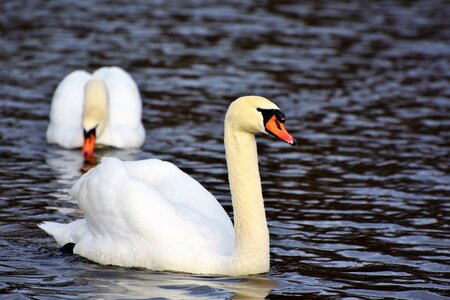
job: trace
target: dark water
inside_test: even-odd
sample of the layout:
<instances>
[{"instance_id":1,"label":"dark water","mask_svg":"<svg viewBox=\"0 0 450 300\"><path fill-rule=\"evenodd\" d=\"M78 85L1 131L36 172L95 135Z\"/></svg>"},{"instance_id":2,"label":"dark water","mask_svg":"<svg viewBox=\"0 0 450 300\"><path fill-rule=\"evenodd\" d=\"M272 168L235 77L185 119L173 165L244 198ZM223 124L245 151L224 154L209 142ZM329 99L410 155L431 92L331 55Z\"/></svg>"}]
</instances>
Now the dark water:
<instances>
[{"instance_id":1,"label":"dark water","mask_svg":"<svg viewBox=\"0 0 450 300\"><path fill-rule=\"evenodd\" d=\"M279 299L302 296L306 298L375 299L450 299L450 293L450 41L450 5L445 1L257 1L135 1L125 4L119 1L0 1L0 294L2 299L165 298L178 299L268 298ZM145 146L138 150L102 149L99 154L134 160L155 157L172 161L201 182L231 211L222 141L224 112L230 101L241 95L258 94L274 100L288 115L287 126L300 143L296 149L268 137L259 138L260 165L271 239L271 268L269 274L239 278L196 276L97 265L78 257L60 254L53 240L35 226L43 220L70 221L80 217L76 204L68 202L68 189L80 175L81 156L78 150L71 151L47 144L45 138L50 100L57 83L73 69L93 70L104 65L120 65L132 74L139 86L144 102L144 119L147 135Z\"/></svg>"}]
</instances>

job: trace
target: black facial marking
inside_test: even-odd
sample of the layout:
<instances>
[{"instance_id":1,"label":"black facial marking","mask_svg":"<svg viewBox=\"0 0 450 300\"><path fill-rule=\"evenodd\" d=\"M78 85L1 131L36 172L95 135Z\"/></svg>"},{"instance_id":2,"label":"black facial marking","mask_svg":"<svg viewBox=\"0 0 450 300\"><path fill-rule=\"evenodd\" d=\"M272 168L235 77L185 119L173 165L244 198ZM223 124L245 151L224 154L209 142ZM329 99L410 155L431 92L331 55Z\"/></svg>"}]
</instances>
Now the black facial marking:
<instances>
[{"instance_id":1,"label":"black facial marking","mask_svg":"<svg viewBox=\"0 0 450 300\"><path fill-rule=\"evenodd\" d=\"M286 118L283 112L282 112L278 109L267 109L257 108L257 111L260 111L263 116L264 121L264 125L266 125L269 120L275 115L278 122L283 123L285 122ZM280 124L276 123L278 128L280 129L279 125Z\"/></svg>"},{"instance_id":2,"label":"black facial marking","mask_svg":"<svg viewBox=\"0 0 450 300\"><path fill-rule=\"evenodd\" d=\"M87 131L83 129L84 137L86 140L89 136L93 135L96 136L96 129L97 125L95 128L91 129L88 131Z\"/></svg>"}]
</instances>

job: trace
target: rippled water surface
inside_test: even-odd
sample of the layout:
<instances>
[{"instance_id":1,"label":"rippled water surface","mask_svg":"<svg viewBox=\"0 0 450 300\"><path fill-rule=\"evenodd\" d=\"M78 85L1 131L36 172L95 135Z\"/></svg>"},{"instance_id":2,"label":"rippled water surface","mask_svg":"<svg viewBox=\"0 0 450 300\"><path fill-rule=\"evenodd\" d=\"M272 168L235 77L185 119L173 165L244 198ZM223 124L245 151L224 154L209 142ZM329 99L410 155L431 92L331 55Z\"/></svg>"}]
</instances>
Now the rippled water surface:
<instances>
[{"instance_id":1,"label":"rippled water surface","mask_svg":"<svg viewBox=\"0 0 450 300\"><path fill-rule=\"evenodd\" d=\"M445 299L450 297L450 84L450 7L447 1L215 1L127 1L37 1L7 1L0 1L0 293L4 299L165 298L178 299L268 298L276 299L292 297L358 299ZM268 137L259 138L260 167L271 239L271 268L268 274L240 278L197 276L98 265L78 257L60 253L53 239L36 227L43 220L70 221L81 217L76 204L69 202L67 191L81 174L82 160L79 150L66 150L47 144L45 138L50 100L57 83L70 71L81 68L91 71L103 65L119 65L131 73L137 82L144 102L144 121L148 137L142 150L100 149L98 156L109 155L131 160L158 157L175 163L207 187L230 213L231 208L223 148L223 116L230 101L244 94L259 94L274 100L287 114L287 128L299 139L299 146L294 148Z\"/></svg>"}]
</instances>

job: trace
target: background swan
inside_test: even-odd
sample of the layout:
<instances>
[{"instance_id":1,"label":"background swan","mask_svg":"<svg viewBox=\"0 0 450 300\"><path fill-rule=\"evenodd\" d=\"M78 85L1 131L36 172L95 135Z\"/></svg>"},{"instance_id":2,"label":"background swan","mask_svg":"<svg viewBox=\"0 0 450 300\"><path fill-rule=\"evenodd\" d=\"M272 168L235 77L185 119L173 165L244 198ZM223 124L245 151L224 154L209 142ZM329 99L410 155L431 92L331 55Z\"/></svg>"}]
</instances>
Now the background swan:
<instances>
[{"instance_id":1,"label":"background swan","mask_svg":"<svg viewBox=\"0 0 450 300\"><path fill-rule=\"evenodd\" d=\"M102 67L91 74L85 71L77 70L70 73L60 82L53 96L50 112L50 121L46 135L48 143L54 143L66 148L73 148L82 147L83 154L87 157L91 157L96 143L121 148L134 148L141 147L145 140L145 132L141 121L142 109L142 104L138 89L136 84L129 74L119 67Z\"/></svg>"},{"instance_id":2,"label":"background swan","mask_svg":"<svg viewBox=\"0 0 450 300\"><path fill-rule=\"evenodd\" d=\"M59 245L73 245L73 252L96 262L131 267L143 267L155 270L169 270L193 273L235 275L253 274L267 272L269 268L269 235L265 214L258 166L255 133L269 133L295 146L296 141L284 128L285 117L275 104L264 98L255 96L247 96L235 100L230 106L225 118L225 147L234 215L234 228L227 214L215 198L196 181L171 163L154 159L132 162L124 162L114 158L104 158L101 164L81 177L71 190L71 197L76 198L86 217L68 224L45 222L39 226L55 238Z\"/></svg>"}]
</instances>

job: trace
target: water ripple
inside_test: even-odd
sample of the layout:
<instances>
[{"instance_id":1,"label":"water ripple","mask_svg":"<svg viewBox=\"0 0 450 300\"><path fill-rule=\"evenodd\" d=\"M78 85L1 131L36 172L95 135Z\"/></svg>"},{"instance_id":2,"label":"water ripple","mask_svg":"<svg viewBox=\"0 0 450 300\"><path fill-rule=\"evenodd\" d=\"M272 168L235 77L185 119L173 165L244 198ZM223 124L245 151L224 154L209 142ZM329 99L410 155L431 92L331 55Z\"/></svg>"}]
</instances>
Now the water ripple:
<instances>
[{"instance_id":1,"label":"water ripple","mask_svg":"<svg viewBox=\"0 0 450 300\"><path fill-rule=\"evenodd\" d=\"M449 265L450 153L450 88L448 84L450 76L450 7L443 1L382 1L366 3L355 1L191 1L136 1L126 4L108 1L1 1L0 18L0 155L3 159L0 174L0 291L5 299L32 299L137 298L164 297L175 299L279 298L284 297L363 299L445 299L450 297ZM245 94L260 94L275 100L288 116L287 125L300 144L295 149L266 137L259 138L260 168L271 240L271 271L266 275L235 278L164 273L97 265L80 258L59 253L53 241L35 226L43 220L71 221L80 217L78 207L68 198L68 189L82 173L82 157L78 150L66 150L46 143L45 137L50 99L56 86L63 76L74 69L94 70L98 66L115 64L125 67L137 81L144 103L143 117L148 139L142 150L99 149L99 156L108 155L130 160L158 157L175 163L198 180L216 196L228 212L232 214L222 140L224 112L232 99Z\"/></svg>"}]
</instances>

